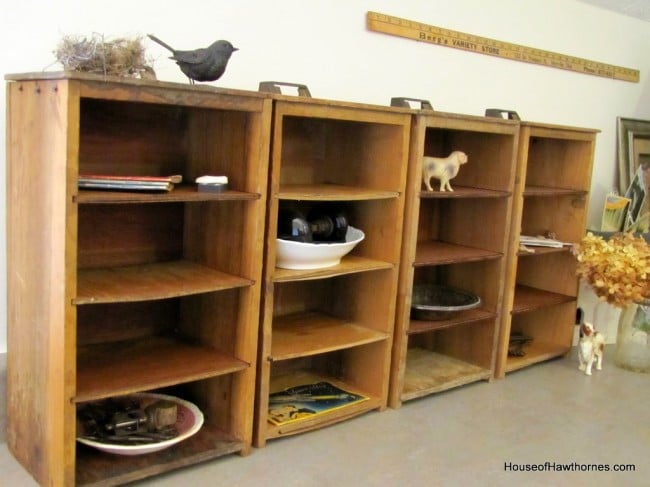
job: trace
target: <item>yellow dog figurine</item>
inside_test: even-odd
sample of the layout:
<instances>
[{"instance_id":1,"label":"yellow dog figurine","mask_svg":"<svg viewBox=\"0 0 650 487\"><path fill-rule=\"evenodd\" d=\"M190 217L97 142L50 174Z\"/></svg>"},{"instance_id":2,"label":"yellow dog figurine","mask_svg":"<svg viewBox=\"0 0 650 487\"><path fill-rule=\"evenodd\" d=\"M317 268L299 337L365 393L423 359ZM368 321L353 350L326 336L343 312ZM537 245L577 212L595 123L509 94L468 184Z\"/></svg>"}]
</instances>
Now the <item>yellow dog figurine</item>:
<instances>
[{"instance_id":1,"label":"yellow dog figurine","mask_svg":"<svg viewBox=\"0 0 650 487\"><path fill-rule=\"evenodd\" d=\"M450 184L450 180L457 176L460 166L468 162L468 157L464 152L458 151L453 151L448 157L444 158L423 156L423 181L428 191L433 191L430 182L431 177L440 180L440 191L454 191Z\"/></svg>"}]
</instances>

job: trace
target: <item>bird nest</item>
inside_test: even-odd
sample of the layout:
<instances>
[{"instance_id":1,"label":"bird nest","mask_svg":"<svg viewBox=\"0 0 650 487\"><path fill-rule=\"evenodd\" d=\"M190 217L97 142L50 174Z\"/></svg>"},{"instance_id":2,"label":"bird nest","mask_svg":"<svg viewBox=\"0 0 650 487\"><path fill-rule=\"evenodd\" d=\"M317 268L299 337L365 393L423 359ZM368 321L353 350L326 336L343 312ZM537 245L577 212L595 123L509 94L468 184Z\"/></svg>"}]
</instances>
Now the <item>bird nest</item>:
<instances>
[{"instance_id":1,"label":"bird nest","mask_svg":"<svg viewBox=\"0 0 650 487\"><path fill-rule=\"evenodd\" d=\"M90 38L78 36L67 36L63 37L54 53L58 62L62 64L64 69L105 75L149 79L156 79L155 72L145 57L145 49L141 37L131 38L118 38L107 41L102 35L94 34Z\"/></svg>"}]
</instances>

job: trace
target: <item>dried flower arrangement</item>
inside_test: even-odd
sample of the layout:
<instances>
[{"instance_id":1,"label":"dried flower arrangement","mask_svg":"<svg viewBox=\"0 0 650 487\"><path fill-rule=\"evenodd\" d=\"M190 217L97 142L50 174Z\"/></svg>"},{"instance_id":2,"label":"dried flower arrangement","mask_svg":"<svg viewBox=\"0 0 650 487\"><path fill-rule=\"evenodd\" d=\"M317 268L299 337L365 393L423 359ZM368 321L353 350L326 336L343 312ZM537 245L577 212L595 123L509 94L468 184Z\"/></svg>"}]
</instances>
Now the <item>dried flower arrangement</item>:
<instances>
[{"instance_id":1,"label":"dried flower arrangement","mask_svg":"<svg viewBox=\"0 0 650 487\"><path fill-rule=\"evenodd\" d=\"M64 69L105 75L149 79L156 79L155 72L145 58L145 49L141 36L132 39L120 38L107 41L102 35L94 34L90 38L79 36L64 36L54 52L57 61L63 65Z\"/></svg>"},{"instance_id":2,"label":"dried flower arrangement","mask_svg":"<svg viewBox=\"0 0 650 487\"><path fill-rule=\"evenodd\" d=\"M578 262L576 274L587 282L599 298L617 307L622 308L634 302L638 302L650 297L650 245L641 237L636 237L631 233L619 233L606 240L589 232L573 250Z\"/></svg>"}]
</instances>

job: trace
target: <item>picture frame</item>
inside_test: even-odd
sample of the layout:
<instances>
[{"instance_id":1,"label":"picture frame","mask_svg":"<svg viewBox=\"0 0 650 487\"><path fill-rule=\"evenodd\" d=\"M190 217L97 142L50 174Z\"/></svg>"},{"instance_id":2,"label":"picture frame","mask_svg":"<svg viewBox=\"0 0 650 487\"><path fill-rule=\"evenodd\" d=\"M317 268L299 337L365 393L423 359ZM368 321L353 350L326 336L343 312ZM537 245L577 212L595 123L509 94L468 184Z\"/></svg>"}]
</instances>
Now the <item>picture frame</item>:
<instances>
[{"instance_id":1,"label":"picture frame","mask_svg":"<svg viewBox=\"0 0 650 487\"><path fill-rule=\"evenodd\" d=\"M618 195L617 193L610 193L606 195L601 221L601 226L600 230L606 232L618 232L623 230L628 218L629 208L632 201L630 198Z\"/></svg>"},{"instance_id":2,"label":"picture frame","mask_svg":"<svg viewBox=\"0 0 650 487\"><path fill-rule=\"evenodd\" d=\"M646 120L621 117L617 117L617 144L618 166L618 186L619 194L624 195L628 190L642 162L646 163L650 162L650 120Z\"/></svg>"},{"instance_id":3,"label":"picture frame","mask_svg":"<svg viewBox=\"0 0 650 487\"><path fill-rule=\"evenodd\" d=\"M644 173L641 167L639 168L636 173L624 197L630 201L628 208L627 215L624 224L623 231L639 231L639 220L647 211L647 194L646 185L644 182Z\"/></svg>"}]
</instances>

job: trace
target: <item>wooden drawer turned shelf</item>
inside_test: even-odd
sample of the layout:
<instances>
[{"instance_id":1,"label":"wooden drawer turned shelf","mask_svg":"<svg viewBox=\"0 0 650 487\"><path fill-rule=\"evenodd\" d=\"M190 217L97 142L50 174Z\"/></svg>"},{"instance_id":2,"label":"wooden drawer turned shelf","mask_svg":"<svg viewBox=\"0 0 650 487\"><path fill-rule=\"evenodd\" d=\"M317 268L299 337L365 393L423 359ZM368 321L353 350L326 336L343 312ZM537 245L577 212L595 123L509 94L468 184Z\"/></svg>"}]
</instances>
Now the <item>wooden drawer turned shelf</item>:
<instances>
[{"instance_id":1,"label":"wooden drawer turned shelf","mask_svg":"<svg viewBox=\"0 0 650 487\"><path fill-rule=\"evenodd\" d=\"M9 337L8 395L13 398L8 410L9 449L41 485L121 485L228 454L248 454L252 447L255 383L267 193L272 100L263 94L201 86L63 72L8 76L8 192L13 195L8 206L8 255L12 263L8 273L10 330L20 330ZM165 392L191 402L202 410L206 421L194 437L157 453L124 458L77 444L77 407L83 403L138 392ZM166 193L79 190L79 174L135 176L181 175L184 182ZM226 175L230 189L221 193L198 192L194 179L205 174Z\"/></svg>"},{"instance_id":2,"label":"wooden drawer turned shelf","mask_svg":"<svg viewBox=\"0 0 650 487\"><path fill-rule=\"evenodd\" d=\"M505 295L495 375L500 379L507 373L568 353L572 345L577 303L578 283L575 258L571 254L571 245L555 249L532 247L534 253L521 252L518 235L543 235L550 231L561 241L570 244L577 244L584 235L597 130L522 121L517 159L517 181L512 211L512 236L505 283ZM522 334L532 339L524 347L524 357L509 356L508 351L511 334Z\"/></svg>"},{"instance_id":3,"label":"wooden drawer turned shelf","mask_svg":"<svg viewBox=\"0 0 650 487\"><path fill-rule=\"evenodd\" d=\"M397 408L404 402L472 382L491 378L496 351L496 341L508 249L510 212L514 191L514 173L519 125L510 121L443 113L419 112L414 118L410 142L409 176L407 185L405 221L391 375L390 406ZM468 291L481 297L481 306L438 321L422 321L411 318L412 289L415 284L438 284ZM463 150L468 156L468 164L462 166L457 176L451 183L453 191L439 191L437 181L432 181L433 191L422 190L422 160L423 156L446 157L452 150Z\"/></svg>"},{"instance_id":4,"label":"wooden drawer turned shelf","mask_svg":"<svg viewBox=\"0 0 650 487\"><path fill-rule=\"evenodd\" d=\"M401 242L411 112L383 107L278 96L275 103L268 209L262 324L258 376L255 445L261 447L269 440L309 431L357 416L372 410L386 408ZM335 266L318 269L298 270L276 268L276 236L281 210L288 209L306 215L317 205L341 208L346 213L350 225L363 231L365 238ZM281 426L269 422L269 394L286 388L325 380L347 391L363 394L367 400Z\"/></svg>"}]
</instances>

